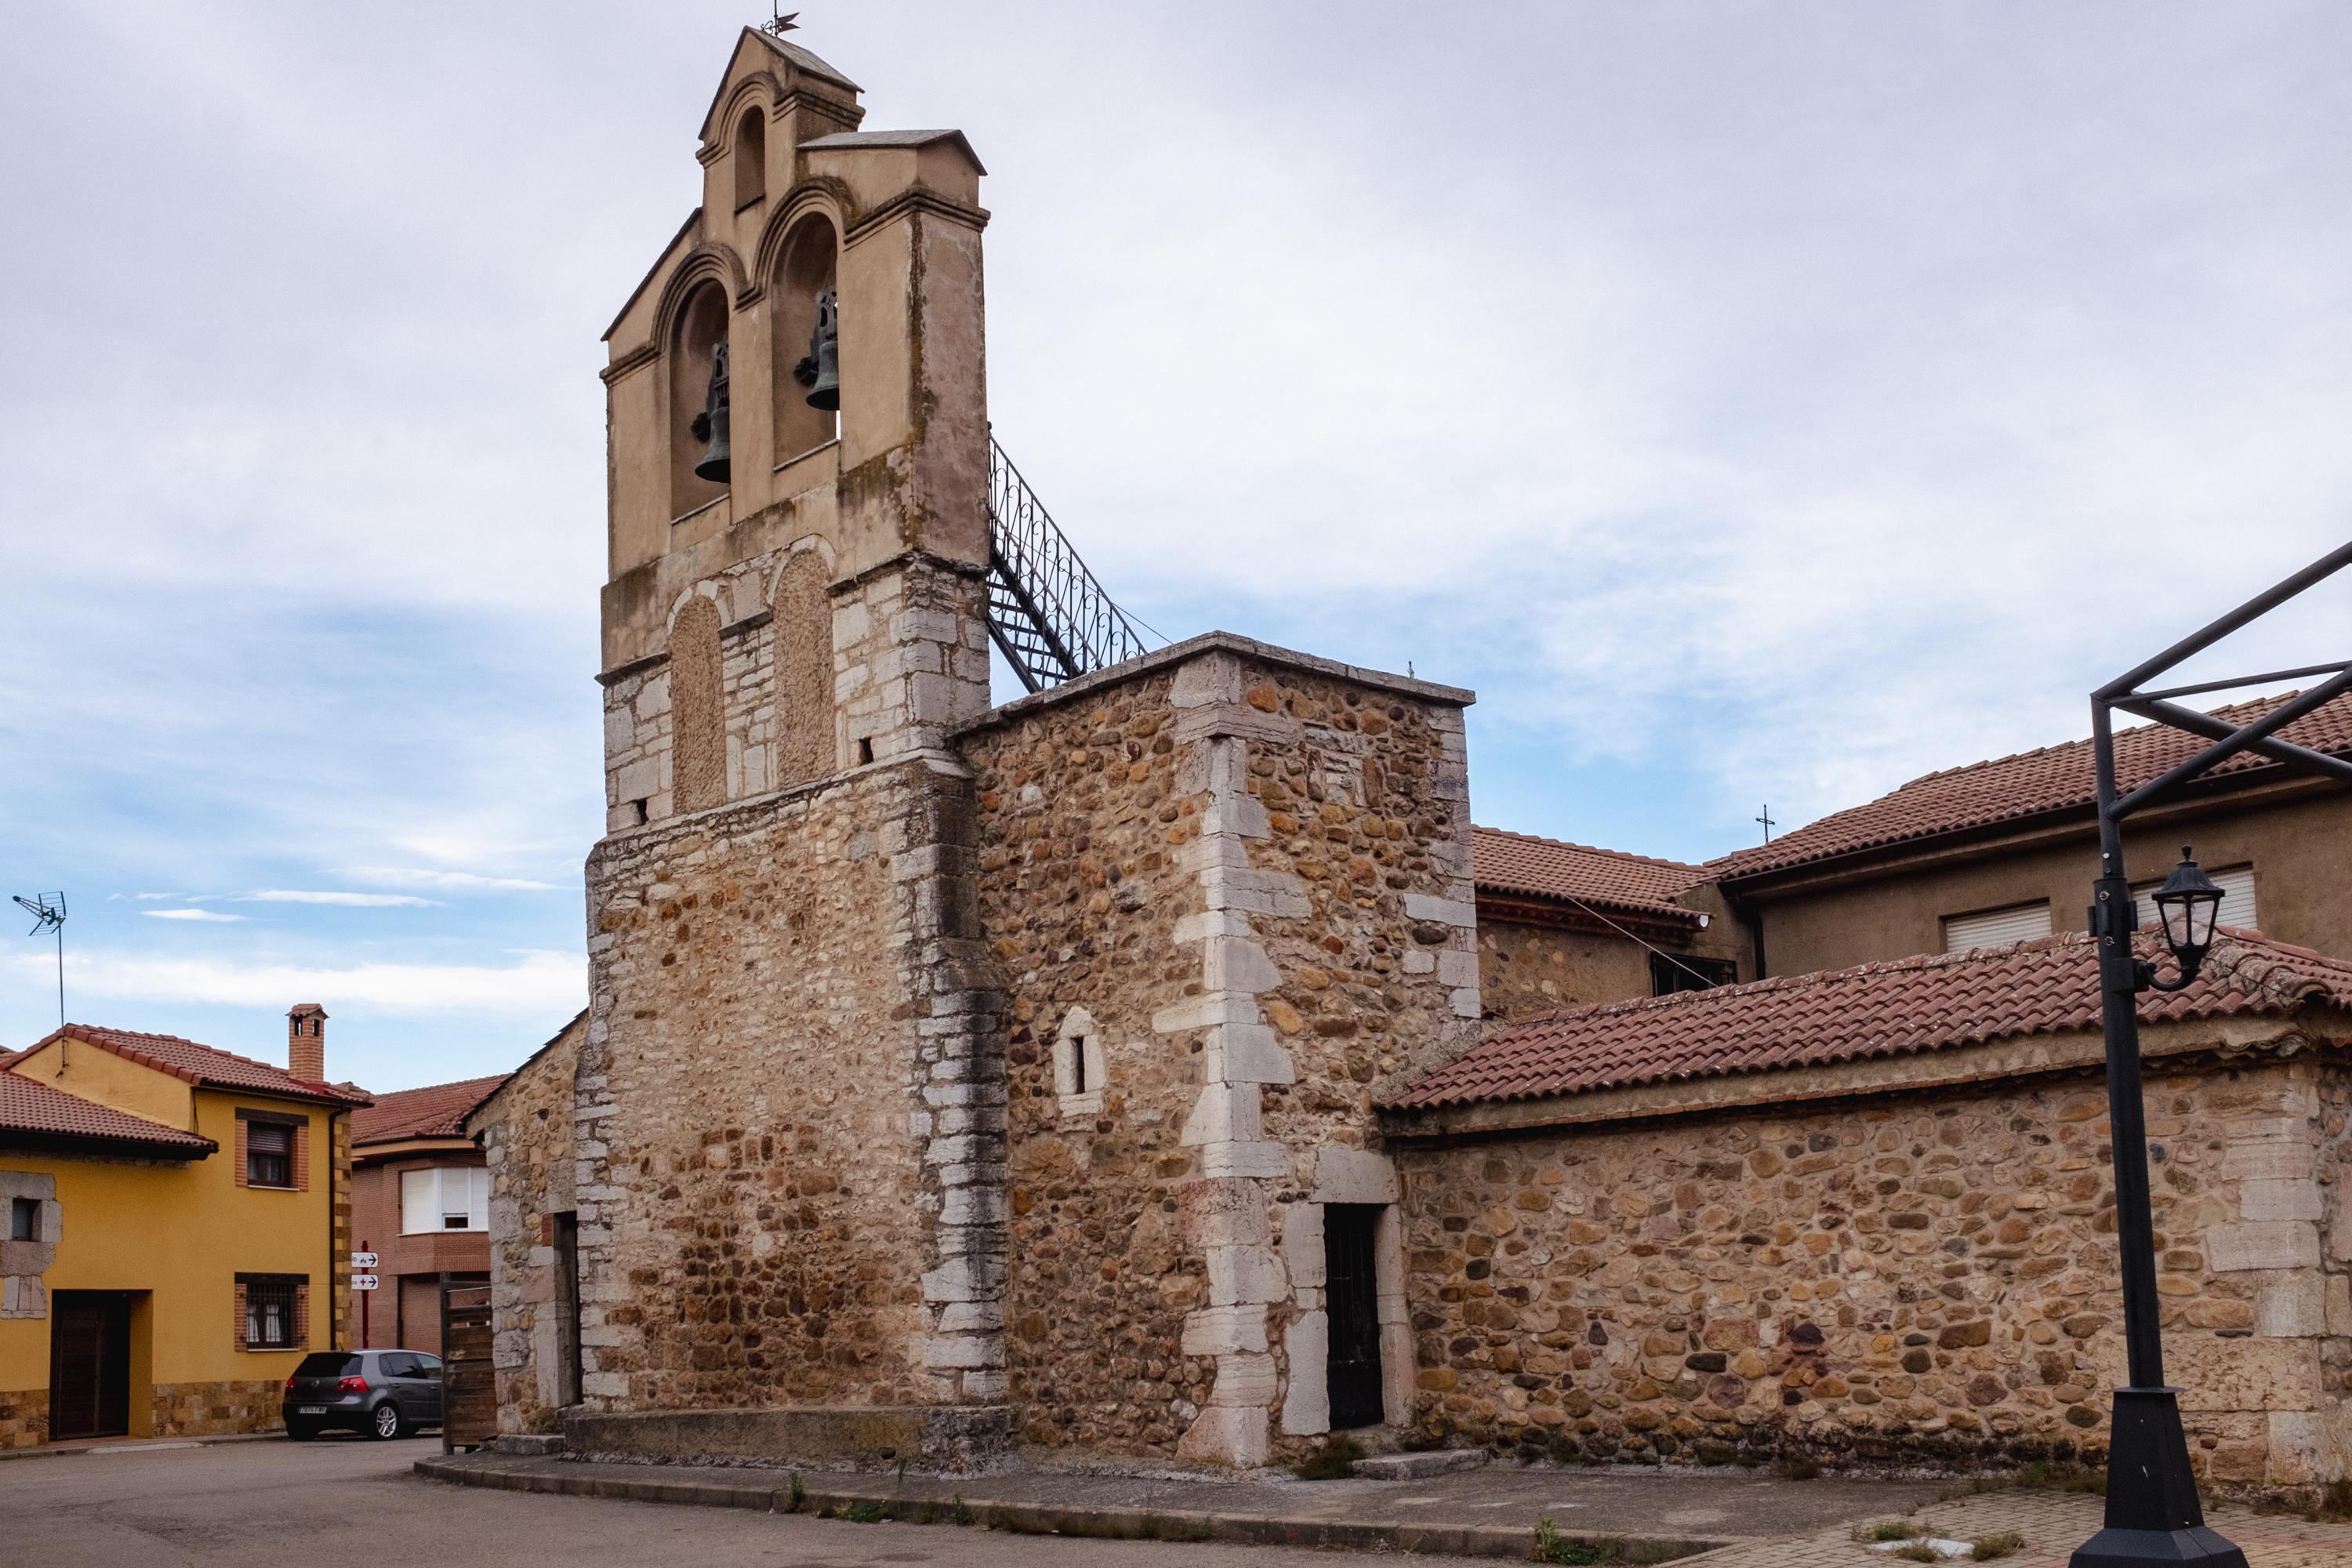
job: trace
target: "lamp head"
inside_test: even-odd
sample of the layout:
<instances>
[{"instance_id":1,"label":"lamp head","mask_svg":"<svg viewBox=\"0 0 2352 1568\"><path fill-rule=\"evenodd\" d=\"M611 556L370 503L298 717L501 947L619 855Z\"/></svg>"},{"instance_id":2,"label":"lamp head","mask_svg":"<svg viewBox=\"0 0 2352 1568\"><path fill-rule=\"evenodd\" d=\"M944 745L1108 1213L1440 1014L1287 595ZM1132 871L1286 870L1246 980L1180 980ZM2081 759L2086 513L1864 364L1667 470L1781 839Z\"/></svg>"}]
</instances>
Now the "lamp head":
<instances>
[{"instance_id":1,"label":"lamp head","mask_svg":"<svg viewBox=\"0 0 2352 1568\"><path fill-rule=\"evenodd\" d=\"M2184 846L2182 858L2153 897L2167 943L2181 965L2184 976L2196 973L2211 945L2223 891L2192 858L2189 848Z\"/></svg>"}]
</instances>

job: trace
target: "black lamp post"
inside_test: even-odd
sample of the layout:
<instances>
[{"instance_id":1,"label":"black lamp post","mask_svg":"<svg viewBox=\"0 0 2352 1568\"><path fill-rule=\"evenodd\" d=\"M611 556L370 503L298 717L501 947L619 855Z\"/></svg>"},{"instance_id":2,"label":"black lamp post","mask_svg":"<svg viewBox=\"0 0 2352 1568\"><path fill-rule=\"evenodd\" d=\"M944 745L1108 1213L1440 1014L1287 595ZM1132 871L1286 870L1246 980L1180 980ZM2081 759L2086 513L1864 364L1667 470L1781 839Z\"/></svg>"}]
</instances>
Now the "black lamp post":
<instances>
[{"instance_id":1,"label":"black lamp post","mask_svg":"<svg viewBox=\"0 0 2352 1568\"><path fill-rule=\"evenodd\" d=\"M2243 1552L2205 1524L2176 1398L2164 1378L2137 1015L2140 992L2179 990L2194 981L2212 941L2222 893L2187 852L2154 899L2179 973L2168 983L2132 950L2137 914L2123 857L2122 823L2131 814L2171 795L2226 759L2248 751L2352 782L2352 763L2274 739L2277 731L2352 688L2352 661L2149 691L2139 687L2352 563L2349 543L2092 695L2102 872L2095 886L2089 922L2098 956L2128 1378L2114 1394L2105 1527L2073 1554L2073 1568L2247 1567ZM2117 788L2111 715L2118 709L2213 741L2194 757L2125 793ZM2177 705L2170 699L2315 676L2327 679L2243 727Z\"/></svg>"}]
</instances>

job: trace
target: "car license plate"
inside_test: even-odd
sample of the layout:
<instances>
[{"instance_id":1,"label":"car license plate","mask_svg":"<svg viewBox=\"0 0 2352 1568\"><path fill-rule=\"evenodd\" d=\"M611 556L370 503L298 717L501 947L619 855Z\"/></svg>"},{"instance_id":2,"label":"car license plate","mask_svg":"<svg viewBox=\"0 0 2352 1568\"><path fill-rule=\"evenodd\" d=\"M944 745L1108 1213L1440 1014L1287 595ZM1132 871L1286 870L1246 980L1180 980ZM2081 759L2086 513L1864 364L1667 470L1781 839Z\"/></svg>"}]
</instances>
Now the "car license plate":
<instances>
[{"instance_id":1,"label":"car license plate","mask_svg":"<svg viewBox=\"0 0 2352 1568\"><path fill-rule=\"evenodd\" d=\"M298 1407L298 1415L322 1415L326 1413L326 1407L322 1405L305 1405Z\"/></svg>"}]
</instances>

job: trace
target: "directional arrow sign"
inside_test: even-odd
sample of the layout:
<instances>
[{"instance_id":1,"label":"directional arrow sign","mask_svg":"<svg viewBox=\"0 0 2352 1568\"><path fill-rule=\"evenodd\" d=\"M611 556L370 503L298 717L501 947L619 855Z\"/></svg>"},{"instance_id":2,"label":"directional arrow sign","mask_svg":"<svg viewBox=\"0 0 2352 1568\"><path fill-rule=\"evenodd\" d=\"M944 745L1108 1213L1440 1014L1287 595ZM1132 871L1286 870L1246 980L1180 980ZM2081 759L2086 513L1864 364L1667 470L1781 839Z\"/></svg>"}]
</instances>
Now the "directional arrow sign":
<instances>
[{"instance_id":1,"label":"directional arrow sign","mask_svg":"<svg viewBox=\"0 0 2352 1568\"><path fill-rule=\"evenodd\" d=\"M371 1270L375 1268L379 1262L379 1255L373 1251L354 1251L350 1256L350 1264L352 1268L360 1270Z\"/></svg>"},{"instance_id":2,"label":"directional arrow sign","mask_svg":"<svg viewBox=\"0 0 2352 1568\"><path fill-rule=\"evenodd\" d=\"M372 1274L355 1274L352 1276L352 1286L354 1290L364 1291L373 1291L378 1288L378 1276Z\"/></svg>"}]
</instances>

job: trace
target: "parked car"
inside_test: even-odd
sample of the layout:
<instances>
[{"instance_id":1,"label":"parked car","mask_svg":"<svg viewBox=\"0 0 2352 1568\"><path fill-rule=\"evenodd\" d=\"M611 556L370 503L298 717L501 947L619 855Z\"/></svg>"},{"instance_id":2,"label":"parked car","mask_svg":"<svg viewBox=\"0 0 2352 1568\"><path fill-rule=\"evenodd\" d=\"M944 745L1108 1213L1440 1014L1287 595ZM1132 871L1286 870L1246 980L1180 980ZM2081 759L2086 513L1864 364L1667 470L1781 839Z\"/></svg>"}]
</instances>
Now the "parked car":
<instances>
[{"instance_id":1,"label":"parked car","mask_svg":"<svg viewBox=\"0 0 2352 1568\"><path fill-rule=\"evenodd\" d=\"M436 1356L400 1350L370 1350L354 1352L318 1352L307 1355L285 1383L281 1413L289 1438L307 1441L327 1427L346 1427L383 1440L404 1436L422 1426L439 1426L442 1417L442 1363Z\"/></svg>"}]
</instances>

